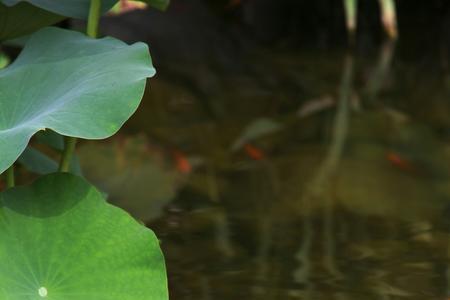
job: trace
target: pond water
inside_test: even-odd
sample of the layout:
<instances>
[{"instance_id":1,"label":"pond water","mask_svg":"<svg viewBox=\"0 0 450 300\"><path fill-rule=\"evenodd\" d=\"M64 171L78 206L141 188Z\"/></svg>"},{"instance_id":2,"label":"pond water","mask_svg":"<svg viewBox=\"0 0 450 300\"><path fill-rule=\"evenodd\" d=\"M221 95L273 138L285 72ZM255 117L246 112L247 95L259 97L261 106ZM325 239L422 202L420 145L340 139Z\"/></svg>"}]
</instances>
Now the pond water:
<instances>
[{"instance_id":1,"label":"pond water","mask_svg":"<svg viewBox=\"0 0 450 300\"><path fill-rule=\"evenodd\" d=\"M126 209L153 229L159 237L167 260L171 300L205 299L320 299L413 299L446 300L450 294L450 175L450 80L449 73L436 62L423 65L412 64L395 55L395 45L387 43L369 55L353 54L344 51L320 52L307 50L292 52L260 51L242 58L246 65L245 70L218 70L206 64L191 69L187 66L171 66L159 72L164 75L151 80L142 106L120 135L103 143L87 142L80 146L79 153L85 175L110 195L110 201ZM181 68L189 69L181 77Z\"/></svg>"},{"instance_id":2,"label":"pond water","mask_svg":"<svg viewBox=\"0 0 450 300\"><path fill-rule=\"evenodd\" d=\"M413 57L406 46L387 43L361 50L277 48L238 46L246 51L235 51L222 41L212 41L211 48L193 39L196 53L184 52L180 41L174 49L156 51L155 61L160 75L150 81L141 107L119 135L104 142L83 142L78 150L84 174L108 194L111 202L124 208L155 231L160 239L167 263L171 300L290 299L346 300L375 299L447 300L450 295L450 71L446 55ZM158 50L158 43L176 38L157 36L152 42ZM111 32L122 37L130 36L130 32L121 35L114 27ZM103 30L108 34L108 23L106 19Z\"/></svg>"}]
</instances>

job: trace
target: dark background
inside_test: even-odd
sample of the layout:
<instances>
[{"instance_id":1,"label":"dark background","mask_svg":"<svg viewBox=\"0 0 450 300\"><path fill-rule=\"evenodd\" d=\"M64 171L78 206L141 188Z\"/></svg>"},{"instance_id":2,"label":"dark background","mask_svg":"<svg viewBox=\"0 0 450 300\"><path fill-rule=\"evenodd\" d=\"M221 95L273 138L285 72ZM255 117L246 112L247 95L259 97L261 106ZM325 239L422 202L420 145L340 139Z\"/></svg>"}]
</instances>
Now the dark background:
<instances>
[{"instance_id":1,"label":"dark background","mask_svg":"<svg viewBox=\"0 0 450 300\"><path fill-rule=\"evenodd\" d=\"M176 56L187 59L201 59L205 56L217 57L217 55L251 46L253 44L263 45L270 48L287 49L294 47L311 47L317 49L326 49L332 47L343 47L347 45L347 37L345 29L345 19L342 1L334 0L317 0L313 1L297 0L241 0L239 4L231 5L229 0L206 1L198 0L173 0L168 11L163 13L155 10L136 12L104 22L104 27L107 33L118 35L130 41L139 39L151 42L154 56L158 57ZM422 57L429 53L438 53L443 46L446 50L450 42L450 2L445 0L396 0L400 38L400 52L406 56ZM361 51L368 51L383 40L384 36L380 22L379 4L377 0L366 0L358 2L358 25L356 50Z\"/></svg>"}]
</instances>

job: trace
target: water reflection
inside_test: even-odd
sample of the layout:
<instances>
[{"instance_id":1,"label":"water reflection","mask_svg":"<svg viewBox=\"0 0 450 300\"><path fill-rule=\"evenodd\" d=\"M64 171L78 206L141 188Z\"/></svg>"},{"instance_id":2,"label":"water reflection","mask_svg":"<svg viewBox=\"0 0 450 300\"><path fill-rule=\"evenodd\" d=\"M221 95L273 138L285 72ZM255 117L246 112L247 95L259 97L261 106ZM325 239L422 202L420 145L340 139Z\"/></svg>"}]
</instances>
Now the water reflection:
<instances>
[{"instance_id":1,"label":"water reflection","mask_svg":"<svg viewBox=\"0 0 450 300\"><path fill-rule=\"evenodd\" d=\"M315 55L310 53L274 55L270 53L260 54L274 74L272 79L266 72L247 74L214 74L219 84L200 98L191 83L161 78L154 81L142 107L124 133L108 145L85 143L79 151L84 173L110 195L111 201L128 210L155 230L161 238L168 266L172 299L378 299L447 299L449 292L450 143L450 103L443 96L447 90L440 78L426 79L411 67L394 63L394 44L385 44L375 60L347 54ZM249 60L250 69L258 70L258 62ZM284 76L284 83L274 80ZM410 75L403 75L406 68Z\"/></svg>"}]
</instances>

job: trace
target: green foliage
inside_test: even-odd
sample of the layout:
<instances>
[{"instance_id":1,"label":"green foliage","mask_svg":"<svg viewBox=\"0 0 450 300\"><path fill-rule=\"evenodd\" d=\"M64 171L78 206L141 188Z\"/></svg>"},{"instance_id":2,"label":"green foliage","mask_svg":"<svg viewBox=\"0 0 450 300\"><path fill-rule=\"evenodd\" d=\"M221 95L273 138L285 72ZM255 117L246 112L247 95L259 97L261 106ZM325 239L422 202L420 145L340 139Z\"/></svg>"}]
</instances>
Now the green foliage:
<instances>
[{"instance_id":1,"label":"green foliage","mask_svg":"<svg viewBox=\"0 0 450 300\"><path fill-rule=\"evenodd\" d=\"M101 139L113 135L134 112L141 101L147 79L155 74L147 46L142 43L128 45L114 38L92 39L80 33L56 28L44 28L29 37L22 52L14 62L0 72L0 174L6 170L7 191L0 193L0 293L0 299L36 299L161 300L168 299L167 283L164 259L155 235L122 210L106 203L101 194L82 178L67 173L54 173L57 169L81 175L78 159L70 150L74 149L76 138ZM0 0L0 40L16 37L63 19L60 15L83 18L88 16L89 36L96 36L100 13L108 10L116 0L76 0L27 0ZM30 186L14 188L14 163L17 159L28 171L45 175ZM27 144L34 134L36 142L45 145L52 154L48 156ZM59 168L53 156L63 153ZM163 8L166 1L149 1ZM1 69L10 63L7 59L1 59ZM64 144L62 134L71 142Z\"/></svg>"},{"instance_id":2,"label":"green foliage","mask_svg":"<svg viewBox=\"0 0 450 300\"><path fill-rule=\"evenodd\" d=\"M91 0L55 0L51 1L47 0L0 0L4 5L1 5L5 11L9 11L9 15L13 12L23 14L21 15L15 15L20 18L11 18L14 23L23 26L29 26L31 29L26 31L30 32L43 26L53 24L51 16L55 14L59 15L58 18L62 18L61 16L83 19L87 19ZM138 0L145 3L160 10L166 10L171 0ZM106 12L114 6L119 0L101 0L101 12ZM30 22L35 23L34 30L30 25L26 25ZM41 14L43 16L33 16L30 12ZM29 18L22 18L28 15ZM44 23L38 26L39 22ZM0 17L2 12L0 7Z\"/></svg>"},{"instance_id":3,"label":"green foliage","mask_svg":"<svg viewBox=\"0 0 450 300\"><path fill-rule=\"evenodd\" d=\"M9 7L0 3L0 41L11 39L31 33L36 30L55 23L64 19L64 17L39 8L24 2L11 7Z\"/></svg>"},{"instance_id":4,"label":"green foliage","mask_svg":"<svg viewBox=\"0 0 450 300\"><path fill-rule=\"evenodd\" d=\"M46 145L51 148L58 151L63 151L64 147L64 140L62 136L51 130L47 130L43 131L39 131L34 137L39 143Z\"/></svg>"},{"instance_id":5,"label":"green foliage","mask_svg":"<svg viewBox=\"0 0 450 300\"><path fill-rule=\"evenodd\" d=\"M34 173L42 175L49 174L58 171L58 163L54 160L48 156L36 149L30 146L28 146L18 159L18 162L22 165L28 170ZM77 156L73 156L71 161L70 168L70 172L77 175L82 175L82 171Z\"/></svg>"},{"instance_id":6,"label":"green foliage","mask_svg":"<svg viewBox=\"0 0 450 300\"><path fill-rule=\"evenodd\" d=\"M159 241L151 231L142 226L123 211L106 203L98 191L81 178L68 174L56 173L40 178L32 186L14 188L0 194L1 211L0 220L0 298L20 300L45 298L57 300L84 299L109 300L113 299L130 300L157 300L168 299L164 260L159 247Z\"/></svg>"},{"instance_id":7,"label":"green foliage","mask_svg":"<svg viewBox=\"0 0 450 300\"><path fill-rule=\"evenodd\" d=\"M25 166L28 170L38 174L47 174L55 172L58 168L58 164L53 160L39 151L31 147L27 147L18 160L21 164Z\"/></svg>"},{"instance_id":8,"label":"green foliage","mask_svg":"<svg viewBox=\"0 0 450 300\"><path fill-rule=\"evenodd\" d=\"M90 4L90 0L51 0L53 1L45 0L26 0L28 1L20 0L0 0L4 4L7 6L14 6L23 2L27 2L31 4L44 10L64 16L83 19L87 18L89 10ZM102 11L105 12L111 8L118 0L102 0Z\"/></svg>"},{"instance_id":9,"label":"green foliage","mask_svg":"<svg viewBox=\"0 0 450 300\"><path fill-rule=\"evenodd\" d=\"M9 66L10 61L9 57L5 55L0 52L0 69L2 69L6 67L8 64Z\"/></svg>"},{"instance_id":10,"label":"green foliage","mask_svg":"<svg viewBox=\"0 0 450 300\"><path fill-rule=\"evenodd\" d=\"M92 139L106 138L115 133L137 108L145 88L146 78L155 74L146 44L139 43L129 46L120 41L110 38L93 40L79 33L53 28L47 28L38 32L31 37L22 53L14 63L0 72L0 104L3 112L0 116L0 147L2 154L0 165L0 172L6 170L19 156L26 146L31 136L42 129L49 128L63 135Z\"/></svg>"},{"instance_id":11,"label":"green foliage","mask_svg":"<svg viewBox=\"0 0 450 300\"><path fill-rule=\"evenodd\" d=\"M79 0L75 1L67 0L50 1L46 0L0 0L0 42L29 34L43 27L57 23L67 17L86 19L88 16L90 4L90 0ZM139 0L146 3L150 6L165 11L169 5L170 0ZM106 12L116 4L118 0L102 0L101 13Z\"/></svg>"}]
</instances>

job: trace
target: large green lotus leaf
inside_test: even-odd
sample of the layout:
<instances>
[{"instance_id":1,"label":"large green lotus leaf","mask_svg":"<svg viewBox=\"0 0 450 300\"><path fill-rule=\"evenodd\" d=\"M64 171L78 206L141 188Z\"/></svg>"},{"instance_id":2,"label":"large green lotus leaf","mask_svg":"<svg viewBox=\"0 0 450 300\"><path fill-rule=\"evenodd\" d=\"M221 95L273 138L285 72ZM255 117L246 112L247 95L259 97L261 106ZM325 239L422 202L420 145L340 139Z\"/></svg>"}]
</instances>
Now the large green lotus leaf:
<instances>
[{"instance_id":1,"label":"large green lotus leaf","mask_svg":"<svg viewBox=\"0 0 450 300\"><path fill-rule=\"evenodd\" d=\"M20 3L20 4L10 7L0 4L0 41L3 41L21 36L31 33L41 28L55 23L65 18L60 16L26 3Z\"/></svg>"},{"instance_id":2,"label":"large green lotus leaf","mask_svg":"<svg viewBox=\"0 0 450 300\"><path fill-rule=\"evenodd\" d=\"M16 61L7 68L0 71L0 159L0 173L10 166L21 154L33 134L47 127L63 135L91 139L101 139L113 135L134 112L138 107L145 88L146 78L155 74L147 46L141 42L130 46L118 40L107 38L96 40L87 37L80 33L54 28L45 28L31 36L24 49Z\"/></svg>"},{"instance_id":3,"label":"large green lotus leaf","mask_svg":"<svg viewBox=\"0 0 450 300\"><path fill-rule=\"evenodd\" d=\"M166 275L164 259L159 246L159 242L152 231L142 226L125 212L106 203L99 192L84 180L71 174L55 173L42 177L31 186L12 188L0 194L0 299L26 300L31 299L66 300L161 300L168 299Z\"/></svg>"},{"instance_id":4,"label":"large green lotus leaf","mask_svg":"<svg viewBox=\"0 0 450 300\"><path fill-rule=\"evenodd\" d=\"M4 4L8 6L13 6L23 2L27 2L35 6L54 13L65 16L69 17L78 18L87 18L89 12L90 4L91 0L0 0ZM105 12L109 10L118 0L102 0L102 11Z\"/></svg>"}]
</instances>

